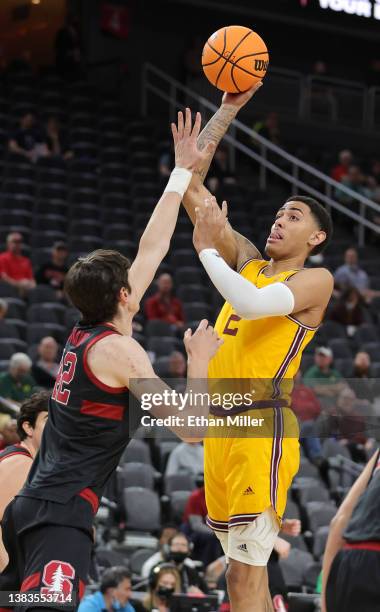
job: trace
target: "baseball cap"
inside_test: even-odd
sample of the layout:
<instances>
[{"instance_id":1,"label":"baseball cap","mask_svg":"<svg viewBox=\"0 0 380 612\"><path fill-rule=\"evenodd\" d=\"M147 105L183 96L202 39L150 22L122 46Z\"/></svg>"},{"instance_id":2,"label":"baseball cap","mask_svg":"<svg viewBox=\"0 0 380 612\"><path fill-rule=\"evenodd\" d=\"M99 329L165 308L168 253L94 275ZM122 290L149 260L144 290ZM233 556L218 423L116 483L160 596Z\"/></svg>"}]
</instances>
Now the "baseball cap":
<instances>
[{"instance_id":1,"label":"baseball cap","mask_svg":"<svg viewBox=\"0 0 380 612\"><path fill-rule=\"evenodd\" d=\"M315 354L320 354L327 357L332 357L333 355L332 351L330 348L326 347L318 347L315 352L317 353Z\"/></svg>"}]
</instances>

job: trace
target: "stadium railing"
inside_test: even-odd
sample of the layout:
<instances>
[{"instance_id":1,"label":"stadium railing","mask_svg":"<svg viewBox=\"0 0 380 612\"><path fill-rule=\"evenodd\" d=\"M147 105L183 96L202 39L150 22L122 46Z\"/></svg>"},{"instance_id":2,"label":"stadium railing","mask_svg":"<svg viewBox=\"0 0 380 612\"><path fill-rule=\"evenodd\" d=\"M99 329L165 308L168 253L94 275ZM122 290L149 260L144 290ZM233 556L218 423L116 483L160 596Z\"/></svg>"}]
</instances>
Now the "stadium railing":
<instances>
[{"instance_id":1,"label":"stadium railing","mask_svg":"<svg viewBox=\"0 0 380 612\"><path fill-rule=\"evenodd\" d=\"M366 228L380 236L380 227L368 218L372 214L380 215L380 205L359 194L308 164L297 158L260 135L236 118L224 139L230 144L230 159L234 170L236 149L259 164L259 189L266 190L268 171L280 177L290 185L294 195L301 190L323 202L328 209L332 209L340 213L349 220L356 222L358 226L357 238L359 246L364 246ZM145 117L148 112L149 94L153 94L168 103L169 115L172 120L177 110L184 107L184 101L194 108L194 103L205 119L219 108L207 99L191 90L150 63L145 63L142 75L142 112ZM337 189L352 201L349 208L335 199L334 195ZM238 136L243 136L245 142L238 141ZM245 144L248 140L252 141L252 147ZM276 164L274 158L278 160Z\"/></svg>"}]
</instances>

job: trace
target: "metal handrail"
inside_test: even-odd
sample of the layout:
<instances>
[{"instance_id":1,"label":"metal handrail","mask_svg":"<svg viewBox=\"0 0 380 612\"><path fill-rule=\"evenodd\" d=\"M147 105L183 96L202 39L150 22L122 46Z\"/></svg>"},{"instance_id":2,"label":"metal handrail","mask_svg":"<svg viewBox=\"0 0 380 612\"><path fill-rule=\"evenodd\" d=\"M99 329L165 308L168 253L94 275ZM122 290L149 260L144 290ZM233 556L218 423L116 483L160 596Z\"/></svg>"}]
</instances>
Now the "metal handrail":
<instances>
[{"instance_id":1,"label":"metal handrail","mask_svg":"<svg viewBox=\"0 0 380 612\"><path fill-rule=\"evenodd\" d=\"M287 181L295 188L302 188L322 201L328 206L342 213L359 224L358 240L360 245L364 246L365 236L365 228L371 229L374 233L380 234L380 227L371 221L365 218L367 208L375 211L380 214L380 206L366 197L356 192L287 152L260 135L237 119L232 122L233 135L227 133L225 138L234 148L239 150L260 164L260 185L261 189L266 189L266 170L269 170ZM177 99L178 92L182 92L187 96L197 101L201 110L207 109L214 113L218 108L215 104L194 92L150 63L146 63L143 70L142 93L142 114L147 115L148 95L149 91L169 103L172 117L174 115L178 107L183 105ZM359 204L360 215L335 200L331 196L333 189L338 189ZM326 188L324 193L302 181L298 177L300 169L322 182ZM237 140L235 135L237 129L248 136L259 145L260 153L256 152ZM287 172L267 159L267 151L274 153L291 165L291 172ZM149 81L150 74L156 75L169 85L169 94Z\"/></svg>"}]
</instances>

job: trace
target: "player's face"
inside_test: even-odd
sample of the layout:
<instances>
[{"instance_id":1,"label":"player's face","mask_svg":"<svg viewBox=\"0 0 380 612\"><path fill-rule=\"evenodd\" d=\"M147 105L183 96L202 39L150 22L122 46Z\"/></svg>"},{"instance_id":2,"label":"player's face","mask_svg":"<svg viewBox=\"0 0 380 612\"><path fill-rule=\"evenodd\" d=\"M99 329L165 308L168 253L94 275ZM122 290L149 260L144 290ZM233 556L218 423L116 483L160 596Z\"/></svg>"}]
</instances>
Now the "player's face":
<instances>
[{"instance_id":1,"label":"player's face","mask_svg":"<svg viewBox=\"0 0 380 612\"><path fill-rule=\"evenodd\" d=\"M286 202L280 209L277 214L265 247L265 253L270 257L277 259L303 254L307 255L313 245L311 241L318 233L318 229L314 218L311 213L310 209L305 203L296 201Z\"/></svg>"},{"instance_id":2,"label":"player's face","mask_svg":"<svg viewBox=\"0 0 380 612\"><path fill-rule=\"evenodd\" d=\"M38 414L33 431L32 437L34 442L35 448L38 449L40 448L41 441L43 430L47 421L48 413L47 411L43 411Z\"/></svg>"}]
</instances>

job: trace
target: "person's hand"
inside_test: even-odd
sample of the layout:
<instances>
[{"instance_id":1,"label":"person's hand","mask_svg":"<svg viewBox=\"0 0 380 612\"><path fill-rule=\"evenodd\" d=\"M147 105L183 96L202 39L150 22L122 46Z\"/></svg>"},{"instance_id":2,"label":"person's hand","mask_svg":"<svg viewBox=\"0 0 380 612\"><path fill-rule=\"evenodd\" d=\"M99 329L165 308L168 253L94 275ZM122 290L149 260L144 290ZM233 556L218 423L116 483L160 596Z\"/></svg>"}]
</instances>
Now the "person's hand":
<instances>
[{"instance_id":1,"label":"person's hand","mask_svg":"<svg viewBox=\"0 0 380 612\"><path fill-rule=\"evenodd\" d=\"M193 244L198 253L205 248L215 248L219 241L223 240L223 236L227 223L228 208L226 202L224 201L220 210L215 197L205 200L204 207L195 209L196 217L196 221L193 234Z\"/></svg>"},{"instance_id":2,"label":"person's hand","mask_svg":"<svg viewBox=\"0 0 380 612\"><path fill-rule=\"evenodd\" d=\"M198 111L193 128L190 108L186 108L185 117L185 121L182 112L178 112L178 120L177 125L172 122L171 127L173 136L175 155L175 163L176 167L184 168L193 171L204 164L208 157L213 151L215 147L214 143L208 142L201 152L197 145L197 139L199 135L201 126L201 116Z\"/></svg>"},{"instance_id":3,"label":"person's hand","mask_svg":"<svg viewBox=\"0 0 380 612\"><path fill-rule=\"evenodd\" d=\"M277 553L281 559L286 559L289 555L291 549L291 545L285 540L279 537L277 537L274 548Z\"/></svg>"},{"instance_id":4,"label":"person's hand","mask_svg":"<svg viewBox=\"0 0 380 612\"><path fill-rule=\"evenodd\" d=\"M190 328L185 331L184 338L184 343L186 351L189 357L191 357L200 361L209 361L216 353L219 348L223 343L223 341L218 335L212 326L209 326L207 320L203 319L196 330L193 334Z\"/></svg>"},{"instance_id":5,"label":"person's hand","mask_svg":"<svg viewBox=\"0 0 380 612\"><path fill-rule=\"evenodd\" d=\"M291 536L295 537L299 535L301 531L301 521L297 519L285 519L282 524L281 528L281 532L290 536Z\"/></svg>"},{"instance_id":6,"label":"person's hand","mask_svg":"<svg viewBox=\"0 0 380 612\"><path fill-rule=\"evenodd\" d=\"M191 594L197 596L204 596L204 593L196 586L192 585L190 586L189 586L187 590L187 594Z\"/></svg>"},{"instance_id":7,"label":"person's hand","mask_svg":"<svg viewBox=\"0 0 380 612\"><path fill-rule=\"evenodd\" d=\"M239 93L224 93L222 100L222 105L230 105L235 106L239 109L246 105L247 103L260 88L263 84L262 81L258 81L254 86L245 92Z\"/></svg>"}]
</instances>

